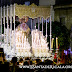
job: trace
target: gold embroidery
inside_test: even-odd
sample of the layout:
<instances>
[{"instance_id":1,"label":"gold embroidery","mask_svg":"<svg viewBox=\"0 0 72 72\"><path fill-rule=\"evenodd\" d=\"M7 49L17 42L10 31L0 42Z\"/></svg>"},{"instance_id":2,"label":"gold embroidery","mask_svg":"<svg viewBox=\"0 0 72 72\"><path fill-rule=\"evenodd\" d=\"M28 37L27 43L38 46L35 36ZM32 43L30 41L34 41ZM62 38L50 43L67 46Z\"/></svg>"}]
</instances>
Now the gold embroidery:
<instances>
[{"instance_id":1,"label":"gold embroidery","mask_svg":"<svg viewBox=\"0 0 72 72\"><path fill-rule=\"evenodd\" d=\"M47 7L42 6L44 7L40 6L36 6L34 3L29 6L23 5L17 5L16 3L15 8L15 13L18 17L19 15L19 18L22 18L23 16L27 16L34 19L34 18L41 17L45 18L45 19L50 16L50 7L51 6Z\"/></svg>"}]
</instances>

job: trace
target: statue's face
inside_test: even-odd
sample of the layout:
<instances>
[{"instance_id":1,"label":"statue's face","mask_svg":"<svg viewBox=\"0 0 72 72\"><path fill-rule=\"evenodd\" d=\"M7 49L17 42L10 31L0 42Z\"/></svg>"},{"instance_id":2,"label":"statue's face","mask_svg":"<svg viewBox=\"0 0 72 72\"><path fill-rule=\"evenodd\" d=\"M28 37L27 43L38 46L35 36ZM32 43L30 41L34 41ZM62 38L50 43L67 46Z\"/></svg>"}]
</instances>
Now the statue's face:
<instances>
[{"instance_id":1,"label":"statue's face","mask_svg":"<svg viewBox=\"0 0 72 72\"><path fill-rule=\"evenodd\" d=\"M23 23L25 23L25 18L22 18L21 21Z\"/></svg>"},{"instance_id":2,"label":"statue's face","mask_svg":"<svg viewBox=\"0 0 72 72\"><path fill-rule=\"evenodd\" d=\"M23 16L23 18L19 19L20 23L27 23L28 21L28 17L27 16Z\"/></svg>"}]
</instances>

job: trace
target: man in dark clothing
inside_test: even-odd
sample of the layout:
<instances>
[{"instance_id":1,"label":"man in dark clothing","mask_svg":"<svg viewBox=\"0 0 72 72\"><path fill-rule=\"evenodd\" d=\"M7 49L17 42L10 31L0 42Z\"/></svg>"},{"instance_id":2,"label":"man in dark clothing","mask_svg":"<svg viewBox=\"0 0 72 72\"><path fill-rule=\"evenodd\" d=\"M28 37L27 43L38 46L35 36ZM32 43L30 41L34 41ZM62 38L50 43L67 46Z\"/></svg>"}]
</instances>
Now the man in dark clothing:
<instances>
[{"instance_id":1,"label":"man in dark clothing","mask_svg":"<svg viewBox=\"0 0 72 72\"><path fill-rule=\"evenodd\" d=\"M10 72L18 72L19 67L17 65L17 57L13 57L12 60L13 65L11 66L10 67Z\"/></svg>"}]
</instances>

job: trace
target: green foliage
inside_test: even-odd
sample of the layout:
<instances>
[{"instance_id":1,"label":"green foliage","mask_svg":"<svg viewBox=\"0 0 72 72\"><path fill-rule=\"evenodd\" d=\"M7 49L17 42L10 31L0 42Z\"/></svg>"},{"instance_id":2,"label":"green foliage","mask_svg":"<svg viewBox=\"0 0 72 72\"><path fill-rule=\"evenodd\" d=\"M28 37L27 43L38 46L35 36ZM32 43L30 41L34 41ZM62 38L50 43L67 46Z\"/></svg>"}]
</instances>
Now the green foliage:
<instances>
[{"instance_id":1,"label":"green foliage","mask_svg":"<svg viewBox=\"0 0 72 72\"><path fill-rule=\"evenodd\" d=\"M52 25L52 35L54 38L58 37L58 44L60 44L60 49L59 47L60 50L64 49L68 49L69 48L70 40L70 31L63 25L58 22L53 22Z\"/></svg>"},{"instance_id":2,"label":"green foliage","mask_svg":"<svg viewBox=\"0 0 72 72\"><path fill-rule=\"evenodd\" d=\"M52 22L52 38L54 38L54 52L56 48L56 37L58 37L58 44L61 46L59 48L60 50L69 48L70 40L70 32L65 26L60 23L55 21L56 22ZM50 35L49 37L50 33L50 23L47 24L48 40L47 40L50 44ZM46 23L44 23L43 26L43 34L46 35ZM42 24L40 24L40 30L42 30ZM38 24L37 25L38 27Z\"/></svg>"}]
</instances>

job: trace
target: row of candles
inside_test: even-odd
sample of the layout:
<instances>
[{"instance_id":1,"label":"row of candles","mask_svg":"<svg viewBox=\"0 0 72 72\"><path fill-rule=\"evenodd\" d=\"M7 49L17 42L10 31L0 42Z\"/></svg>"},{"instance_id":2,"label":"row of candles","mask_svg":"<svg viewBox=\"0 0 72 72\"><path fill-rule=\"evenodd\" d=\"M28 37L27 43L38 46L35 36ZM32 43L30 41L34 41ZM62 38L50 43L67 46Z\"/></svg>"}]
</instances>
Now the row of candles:
<instances>
[{"instance_id":1,"label":"row of candles","mask_svg":"<svg viewBox=\"0 0 72 72\"><path fill-rule=\"evenodd\" d=\"M12 38L12 17L13 17L13 22L14 22L14 40L15 40L15 4L13 5L11 4L10 6L7 5L7 7L4 5L4 7L2 7L2 5L1 5L1 35L2 35L2 18L3 18L3 23L4 23L4 44L6 44L7 43L7 47L8 47L8 44L10 42L10 46L11 46L11 38ZM9 18L10 18L10 36L9 36ZM7 23L7 30L5 29L5 23ZM14 47L15 47L15 41L14 41ZM5 34L5 31L7 31L7 33ZM14 9L13 11L12 9ZM7 19L5 20L5 18ZM2 0L1 0L2 1ZM6 21L7 20L7 21ZM10 39L9 39L10 38ZM10 41L9 40L10 40ZM10 48L11 48L11 47Z\"/></svg>"},{"instance_id":2,"label":"row of candles","mask_svg":"<svg viewBox=\"0 0 72 72\"><path fill-rule=\"evenodd\" d=\"M6 33L7 35L6 35L6 40L7 40L7 47L8 47L9 39L10 38L10 46L11 46L11 38L12 38L11 33L12 30L11 29L12 29L12 25L10 26L11 27L11 29L10 29L10 36L8 36L9 33L9 25L8 25L8 7L7 7L7 33ZM23 36L22 36L22 44L21 43L20 44L18 43L19 45L16 46L23 47L24 46L25 47L25 40L23 45ZM15 36L15 29L14 29L14 47L16 47L15 44L16 43L15 38L16 36ZM37 40L37 43L40 45L40 40ZM32 41L32 45L33 45L33 42L35 43L36 40ZM5 40L5 31L4 31L4 40ZM19 37L19 43L21 39L20 39L20 37ZM43 27L42 27L42 31L43 31ZM43 24L43 21L42 21L42 24ZM27 38L25 37L25 39ZM5 21L4 21L5 24ZM5 28L5 25L4 28ZM47 32L47 29L46 32ZM42 19L43 20L43 18ZM5 14L4 14L5 15ZM12 21L12 20L11 20ZM46 24L47 24L47 23ZM43 25L42 26L43 26ZM14 27L15 27L15 26ZM39 27L38 28L39 28ZM13 33L13 32L12 32ZM47 34L47 33L46 33ZM46 35L47 36L47 35ZM28 40L28 39L27 39ZM5 41L4 41L5 42Z\"/></svg>"},{"instance_id":3,"label":"row of candles","mask_svg":"<svg viewBox=\"0 0 72 72\"><path fill-rule=\"evenodd\" d=\"M40 39L38 38L38 40L36 40L36 38L34 38L35 35L34 36L32 36L32 40L33 42L32 43L33 43L33 46L32 46L34 49L32 49L34 53L35 57L38 57L39 56L42 57L43 54L43 57L45 56L46 57L46 56L49 56L49 54L48 51L47 51L48 49L45 46L41 47L41 39L42 37ZM27 49L27 48L25 48L25 46L26 44L25 43L28 42L28 39L26 38L26 36L24 37L24 33L21 39L19 35L19 43L18 43L18 41L16 40L17 43L18 43L18 45L21 45L17 47L21 48L22 50L20 50L20 55L22 55L21 52L27 52L28 53L29 50L28 51L26 50L26 51L23 51L23 49L22 48ZM56 37L56 48L58 49L58 38ZM51 43L51 48L53 49L53 42L54 42L54 38L52 38L52 41L51 41L52 43ZM36 44L36 41L37 41L38 44ZM37 35L38 37L40 36ZM58 50L55 50L58 51ZM21 43L19 44L19 43ZM39 45L38 45L39 44ZM43 47L44 47L44 48ZM18 51L19 52L19 51ZM37 54L36 54L37 53ZM47 53L48 53L48 54ZM24 54L23 55L24 55Z\"/></svg>"},{"instance_id":4,"label":"row of candles","mask_svg":"<svg viewBox=\"0 0 72 72\"><path fill-rule=\"evenodd\" d=\"M52 38L52 42L51 42L52 44L51 44L51 48L53 48L53 41L54 39ZM7 35L8 35L8 20L7 20ZM58 44L57 44L58 42L57 42L57 38L56 38L56 48L58 48ZM14 40L15 40L15 31L14 31ZM7 36L7 44L8 44L8 36ZM23 44L23 37L22 37L22 44ZM7 10L7 15L8 15L8 10ZM47 31L46 31L46 34L47 34ZM43 29L43 26L42 29ZM47 22L46 23L47 24ZM47 30L47 28L46 29ZM40 41L39 42L40 43ZM23 45L22 46L23 47ZM8 18L8 17L7 18ZM43 19L42 19L43 20ZM42 21L43 22L43 21ZM43 24L43 23L42 23ZM42 30L43 31L43 30ZM20 39L20 38L19 39ZM15 42L15 41L14 41ZM33 42L33 41L32 42ZM25 42L24 43L25 43Z\"/></svg>"},{"instance_id":5,"label":"row of candles","mask_svg":"<svg viewBox=\"0 0 72 72\"><path fill-rule=\"evenodd\" d=\"M25 47L26 40L28 43L28 37L27 39L25 35L25 38L23 33L23 35L20 39L20 36L18 37L19 39L16 40L16 44L20 46L21 47L25 46L23 47ZM37 38L38 40L36 40L36 35L34 40L33 34L32 36L32 41L33 45L32 43L33 47L35 43L36 46L37 44L40 48L41 44L42 37L40 38L41 39ZM58 48L58 38L56 36L56 48ZM52 38L51 48L53 49L53 46L54 38ZM37 37L39 37L38 34ZM19 40L19 41L18 42L18 40ZM19 42L21 43L18 43ZM46 42L45 41L45 43L46 43Z\"/></svg>"},{"instance_id":6,"label":"row of candles","mask_svg":"<svg viewBox=\"0 0 72 72\"><path fill-rule=\"evenodd\" d=\"M58 50L58 38L56 36L56 47ZM53 46L54 38L52 38L51 48L53 49Z\"/></svg>"},{"instance_id":7,"label":"row of candles","mask_svg":"<svg viewBox=\"0 0 72 72\"><path fill-rule=\"evenodd\" d=\"M25 46L26 39L28 43L28 38L26 38L26 35L24 38L24 33L21 39L19 35L19 39L16 40L16 42L17 46L18 44L22 47ZM34 44L36 40L38 46L39 45L40 45L42 38L40 41L39 37L37 41L36 39L32 39L32 43ZM56 48L58 48L58 38L56 36ZM53 44L54 38L52 38L51 48L53 49ZM17 42L19 40L20 43ZM33 38L33 36L31 37ZM24 45L23 46L23 44L24 44Z\"/></svg>"},{"instance_id":8,"label":"row of candles","mask_svg":"<svg viewBox=\"0 0 72 72\"><path fill-rule=\"evenodd\" d=\"M16 49L19 48L24 49L22 48L26 49L26 45L28 50L29 47L27 47L31 45L28 43L28 38L26 38L26 35L24 38L24 34L22 37L18 36L16 38Z\"/></svg>"}]
</instances>

